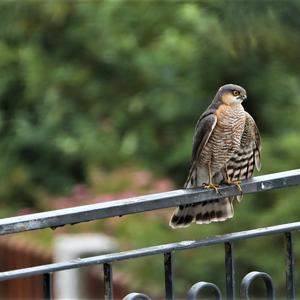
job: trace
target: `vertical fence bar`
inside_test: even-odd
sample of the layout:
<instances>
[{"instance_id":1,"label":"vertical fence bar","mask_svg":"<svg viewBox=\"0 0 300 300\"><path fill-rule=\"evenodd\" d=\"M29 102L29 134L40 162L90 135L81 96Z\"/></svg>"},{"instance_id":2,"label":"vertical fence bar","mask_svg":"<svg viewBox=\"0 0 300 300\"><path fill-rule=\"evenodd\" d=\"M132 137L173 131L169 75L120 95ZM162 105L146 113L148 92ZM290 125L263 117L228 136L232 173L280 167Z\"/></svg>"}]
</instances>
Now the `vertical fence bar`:
<instances>
[{"instance_id":1,"label":"vertical fence bar","mask_svg":"<svg viewBox=\"0 0 300 300\"><path fill-rule=\"evenodd\" d=\"M166 299L169 300L173 300L174 298L173 276L173 270L172 253L170 252L166 252L168 253L164 253L164 261L165 279L165 289Z\"/></svg>"},{"instance_id":2,"label":"vertical fence bar","mask_svg":"<svg viewBox=\"0 0 300 300\"><path fill-rule=\"evenodd\" d=\"M227 242L224 244L225 248L225 261L226 281L226 291L227 299L234 300L235 298L235 271L234 254L234 250L233 243L231 242Z\"/></svg>"},{"instance_id":3,"label":"vertical fence bar","mask_svg":"<svg viewBox=\"0 0 300 300\"><path fill-rule=\"evenodd\" d=\"M52 286L51 273L46 273L44 274L43 275L43 290L44 298L45 300L49 300L52 299Z\"/></svg>"},{"instance_id":4,"label":"vertical fence bar","mask_svg":"<svg viewBox=\"0 0 300 300\"><path fill-rule=\"evenodd\" d=\"M113 295L112 278L112 268L110 263L104 263L103 265L104 283L104 299L107 300L111 300L113 299Z\"/></svg>"},{"instance_id":5,"label":"vertical fence bar","mask_svg":"<svg viewBox=\"0 0 300 300\"><path fill-rule=\"evenodd\" d=\"M294 260L293 241L293 237L291 232L286 232L285 235L286 256L286 295L288 300L296 299L295 298L295 280L294 267L295 263Z\"/></svg>"}]
</instances>

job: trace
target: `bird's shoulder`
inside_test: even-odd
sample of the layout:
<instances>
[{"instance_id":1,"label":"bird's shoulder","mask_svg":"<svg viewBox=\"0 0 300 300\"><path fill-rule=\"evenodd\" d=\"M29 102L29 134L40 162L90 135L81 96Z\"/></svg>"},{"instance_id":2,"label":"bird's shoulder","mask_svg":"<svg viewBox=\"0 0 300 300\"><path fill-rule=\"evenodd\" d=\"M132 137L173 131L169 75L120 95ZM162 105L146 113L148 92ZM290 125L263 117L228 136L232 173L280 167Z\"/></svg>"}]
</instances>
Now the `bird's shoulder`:
<instances>
[{"instance_id":1,"label":"bird's shoulder","mask_svg":"<svg viewBox=\"0 0 300 300\"><path fill-rule=\"evenodd\" d=\"M255 121L251 115L247 112L245 110L245 124L244 135L247 135L248 137L253 139L260 148L261 145L261 140L260 133Z\"/></svg>"},{"instance_id":2,"label":"bird's shoulder","mask_svg":"<svg viewBox=\"0 0 300 300\"><path fill-rule=\"evenodd\" d=\"M193 139L192 154L192 160L195 160L197 156L197 153L200 153L207 142L217 122L217 118L216 111L215 109L207 109L200 117L197 122Z\"/></svg>"}]
</instances>

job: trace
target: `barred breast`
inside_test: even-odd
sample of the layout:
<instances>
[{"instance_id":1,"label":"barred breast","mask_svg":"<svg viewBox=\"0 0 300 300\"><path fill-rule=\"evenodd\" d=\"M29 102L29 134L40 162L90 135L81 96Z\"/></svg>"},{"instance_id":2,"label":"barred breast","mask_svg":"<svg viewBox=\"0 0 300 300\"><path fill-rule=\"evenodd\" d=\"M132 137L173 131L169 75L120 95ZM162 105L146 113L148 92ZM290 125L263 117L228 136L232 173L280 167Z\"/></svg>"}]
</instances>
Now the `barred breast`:
<instances>
[{"instance_id":1,"label":"barred breast","mask_svg":"<svg viewBox=\"0 0 300 300\"><path fill-rule=\"evenodd\" d=\"M212 175L221 170L224 166L224 165L233 155L240 147L241 139L244 130L245 122L245 118L246 118L244 109L242 105L238 104L234 106L229 106L224 104L219 107L217 111L217 123L210 137L201 154L199 163L202 165L206 165L210 164Z\"/></svg>"}]
</instances>

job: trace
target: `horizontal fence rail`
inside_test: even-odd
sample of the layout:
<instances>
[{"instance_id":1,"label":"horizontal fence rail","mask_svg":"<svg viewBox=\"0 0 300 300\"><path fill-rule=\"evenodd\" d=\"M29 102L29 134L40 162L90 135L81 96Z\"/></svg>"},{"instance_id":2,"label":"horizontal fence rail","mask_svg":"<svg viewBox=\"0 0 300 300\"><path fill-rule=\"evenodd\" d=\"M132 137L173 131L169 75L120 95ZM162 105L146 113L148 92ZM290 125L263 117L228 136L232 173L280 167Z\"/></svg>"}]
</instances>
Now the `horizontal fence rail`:
<instances>
[{"instance_id":1,"label":"horizontal fence rail","mask_svg":"<svg viewBox=\"0 0 300 300\"><path fill-rule=\"evenodd\" d=\"M167 253L171 253L173 251L185 250L195 248L231 242L246 239L289 232L300 230L300 222L293 223L273 226L260 229L257 229L232 233L201 240L194 240L184 241L176 243L172 243L133 250L85 258L56 263L40 266L16 270L14 271L0 272L0 281L17 278L20 277L44 274L50 272L55 272L70 269L99 264L108 264L114 262L130 259L147 256Z\"/></svg>"},{"instance_id":2,"label":"horizontal fence rail","mask_svg":"<svg viewBox=\"0 0 300 300\"><path fill-rule=\"evenodd\" d=\"M0 220L0 235L8 234L45 228L54 228L70 224L75 224L88 221L137 213L182 205L186 204L206 201L240 194L234 186L221 186L218 195L213 189L203 189L177 190L173 191L142 196L96 204L75 207L15 217L7 218ZM241 187L244 194L265 191L300 184L300 169L259 176L242 182Z\"/></svg>"},{"instance_id":3,"label":"horizontal fence rail","mask_svg":"<svg viewBox=\"0 0 300 300\"><path fill-rule=\"evenodd\" d=\"M210 238L166 244L133 250L59 262L15 270L0 272L0 281L4 281L19 278L37 275L43 275L44 281L44 299L52 299L52 273L60 271L94 265L103 265L104 299L113 299L113 263L119 261L154 255L162 255L162 263L164 267L165 279L165 299L175 299L173 275L173 268L174 252L195 248L205 247L220 244L224 244L224 254L226 294L227 299L236 299L235 258L234 245L236 241L277 234L281 234L285 242L284 246L286 283L286 299L295 299L295 265L293 231L300 231L300 222L291 223L227 234ZM94 220L125 215L185 204L211 200L227 196L237 195L237 188L225 186L220 188L218 195L215 191L202 189L182 190L131 198L123 200L83 206L17 217L8 218L0 220L0 234L3 235L38 229L50 228ZM241 186L244 194L287 187L300 184L300 169L290 171L261 176L242 182ZM264 299L275 299L275 290L273 281L270 275L264 272L252 271L244 276L240 286L240 296L244 299L250 299L250 292L253 282L259 280L264 283L266 293ZM203 291L210 289L216 299L222 299L221 289L213 283L201 281L194 284L187 293L187 299L200 299ZM127 300L138 299L152 299L147 295L140 293L131 293L123 298Z\"/></svg>"}]
</instances>

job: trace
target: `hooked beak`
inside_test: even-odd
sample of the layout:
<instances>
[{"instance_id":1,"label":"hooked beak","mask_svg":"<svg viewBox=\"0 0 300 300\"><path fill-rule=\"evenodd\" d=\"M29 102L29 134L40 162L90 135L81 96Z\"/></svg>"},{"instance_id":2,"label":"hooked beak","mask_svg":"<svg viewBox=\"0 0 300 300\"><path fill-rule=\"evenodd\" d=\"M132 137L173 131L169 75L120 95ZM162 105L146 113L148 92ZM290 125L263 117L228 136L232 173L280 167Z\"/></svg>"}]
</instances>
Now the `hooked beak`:
<instances>
[{"instance_id":1,"label":"hooked beak","mask_svg":"<svg viewBox=\"0 0 300 300\"><path fill-rule=\"evenodd\" d=\"M242 95L238 97L241 101L242 102L246 100L247 99L247 95Z\"/></svg>"}]
</instances>

